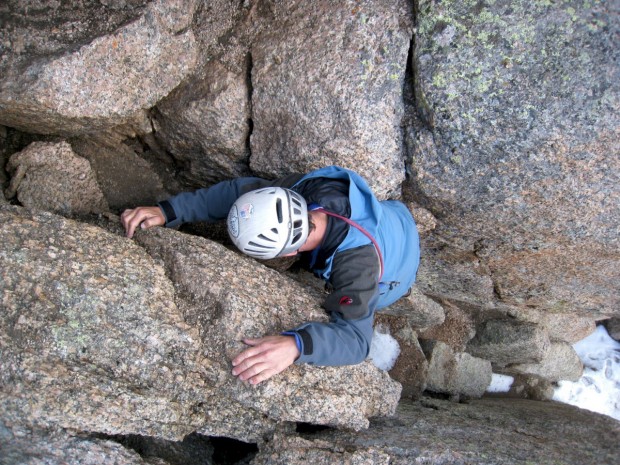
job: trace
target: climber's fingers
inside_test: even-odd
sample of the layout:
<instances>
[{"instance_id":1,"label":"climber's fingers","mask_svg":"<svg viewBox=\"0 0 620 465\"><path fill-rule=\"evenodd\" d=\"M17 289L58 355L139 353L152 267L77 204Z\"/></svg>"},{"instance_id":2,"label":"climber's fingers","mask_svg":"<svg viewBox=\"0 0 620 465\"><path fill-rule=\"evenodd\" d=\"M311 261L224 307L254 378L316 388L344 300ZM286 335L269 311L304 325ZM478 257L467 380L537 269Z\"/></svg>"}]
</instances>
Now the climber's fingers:
<instances>
[{"instance_id":1,"label":"climber's fingers","mask_svg":"<svg viewBox=\"0 0 620 465\"><path fill-rule=\"evenodd\" d=\"M281 372L293 363L300 354L293 336L271 336L255 339L245 339L242 341L252 347L242 352L232 361L233 367L232 374L239 377L242 381L248 381L254 385L266 380Z\"/></svg>"},{"instance_id":2,"label":"climber's fingers","mask_svg":"<svg viewBox=\"0 0 620 465\"><path fill-rule=\"evenodd\" d=\"M160 207L154 206L156 207L140 207L133 209L126 209L121 215L121 221L126 232L126 236L129 238L133 237L135 230L139 225L143 230L155 226L160 226L165 224L165 217Z\"/></svg>"}]
</instances>

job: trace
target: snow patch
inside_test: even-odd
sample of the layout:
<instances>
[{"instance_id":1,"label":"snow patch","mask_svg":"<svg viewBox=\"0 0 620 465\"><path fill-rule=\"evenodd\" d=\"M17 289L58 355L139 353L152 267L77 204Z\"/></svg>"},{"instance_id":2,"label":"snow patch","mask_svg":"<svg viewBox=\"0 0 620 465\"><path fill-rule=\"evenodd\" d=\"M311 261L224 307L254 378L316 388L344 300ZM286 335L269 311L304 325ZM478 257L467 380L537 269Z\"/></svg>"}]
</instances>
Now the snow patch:
<instances>
[{"instance_id":1,"label":"snow patch","mask_svg":"<svg viewBox=\"0 0 620 465\"><path fill-rule=\"evenodd\" d=\"M493 373L491 382L486 391L491 393L508 392L514 380L515 379L511 376Z\"/></svg>"},{"instance_id":2,"label":"snow patch","mask_svg":"<svg viewBox=\"0 0 620 465\"><path fill-rule=\"evenodd\" d=\"M609 336L605 328L599 325L591 335L573 345L574 348L584 365L584 372L581 378L576 382L560 381L553 397L554 400L606 415L616 419L620 421L620 344Z\"/></svg>"},{"instance_id":3,"label":"snow patch","mask_svg":"<svg viewBox=\"0 0 620 465\"><path fill-rule=\"evenodd\" d=\"M400 353L400 347L397 341L389 334L389 330L378 324L374 330L370 350L369 357L375 366L383 370L388 371L392 369Z\"/></svg>"}]
</instances>

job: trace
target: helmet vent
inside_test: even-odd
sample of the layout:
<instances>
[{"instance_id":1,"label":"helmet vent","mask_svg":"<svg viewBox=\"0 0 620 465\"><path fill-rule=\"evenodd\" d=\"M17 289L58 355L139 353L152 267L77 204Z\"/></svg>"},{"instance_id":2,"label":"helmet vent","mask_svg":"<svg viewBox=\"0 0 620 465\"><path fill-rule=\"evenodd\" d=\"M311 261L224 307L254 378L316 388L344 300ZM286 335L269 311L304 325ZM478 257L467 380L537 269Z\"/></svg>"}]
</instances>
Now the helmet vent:
<instances>
[{"instance_id":1,"label":"helmet vent","mask_svg":"<svg viewBox=\"0 0 620 465\"><path fill-rule=\"evenodd\" d=\"M263 244L257 243L253 241L249 241L251 242L248 242L248 246L257 247L255 248L262 249L273 249L273 247Z\"/></svg>"},{"instance_id":2,"label":"helmet vent","mask_svg":"<svg viewBox=\"0 0 620 465\"><path fill-rule=\"evenodd\" d=\"M275 242L277 241L268 237L263 234L259 234L258 237L260 239L271 242ZM276 230L275 232L277 232Z\"/></svg>"},{"instance_id":3,"label":"helmet vent","mask_svg":"<svg viewBox=\"0 0 620 465\"><path fill-rule=\"evenodd\" d=\"M277 215L278 223L282 223L283 222L282 203L281 199L278 198L276 201L276 211Z\"/></svg>"}]
</instances>

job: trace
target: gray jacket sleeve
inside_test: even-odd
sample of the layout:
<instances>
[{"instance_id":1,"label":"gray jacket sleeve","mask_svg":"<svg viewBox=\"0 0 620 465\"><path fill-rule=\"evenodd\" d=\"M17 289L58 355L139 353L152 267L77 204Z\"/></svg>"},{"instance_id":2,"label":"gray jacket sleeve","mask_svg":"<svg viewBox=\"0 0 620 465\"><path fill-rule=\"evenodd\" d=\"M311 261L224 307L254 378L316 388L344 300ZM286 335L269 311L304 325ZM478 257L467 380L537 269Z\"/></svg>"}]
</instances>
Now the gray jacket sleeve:
<instances>
[{"instance_id":1,"label":"gray jacket sleeve","mask_svg":"<svg viewBox=\"0 0 620 465\"><path fill-rule=\"evenodd\" d=\"M256 177L242 177L218 183L208 188L204 188L191 192L181 193L158 204L166 218L166 227L175 227L185 223L204 221L205 222L215 222L226 218L233 203L242 195L253 190L269 186L290 187L300 179L303 175L294 174L272 181Z\"/></svg>"},{"instance_id":2,"label":"gray jacket sleeve","mask_svg":"<svg viewBox=\"0 0 620 465\"><path fill-rule=\"evenodd\" d=\"M208 188L199 189L195 191L181 193L167 200L160 202L159 205L166 218L166 227L175 227L185 223L202 221L213 222L226 219L229 211L236 199L245 193L255 189L272 185L274 182L255 177L242 177L227 181L223 181Z\"/></svg>"},{"instance_id":3,"label":"gray jacket sleeve","mask_svg":"<svg viewBox=\"0 0 620 465\"><path fill-rule=\"evenodd\" d=\"M379 296L378 279L380 270L378 258L373 245L368 245L338 253L334 258L330 282L334 289L322 305L331 314L329 323L312 322L301 326L295 330L301 343L301 355L296 362L328 366L350 365L362 362L368 355L372 339L374 314Z\"/></svg>"}]
</instances>

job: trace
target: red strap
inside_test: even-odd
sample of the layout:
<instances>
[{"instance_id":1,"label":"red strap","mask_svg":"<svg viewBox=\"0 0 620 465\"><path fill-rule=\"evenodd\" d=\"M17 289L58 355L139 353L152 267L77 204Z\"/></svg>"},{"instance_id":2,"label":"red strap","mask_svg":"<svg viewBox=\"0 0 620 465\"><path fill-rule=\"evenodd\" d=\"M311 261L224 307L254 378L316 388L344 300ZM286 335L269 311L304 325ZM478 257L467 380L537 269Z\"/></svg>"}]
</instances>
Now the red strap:
<instances>
[{"instance_id":1,"label":"red strap","mask_svg":"<svg viewBox=\"0 0 620 465\"><path fill-rule=\"evenodd\" d=\"M326 210L322 207L318 207L313 209L312 211L319 211L328 215L339 219L354 227L364 234L373 244L377 252L380 264L380 272L379 281L380 283L383 275L384 266L383 257L380 249L378 244L372 235L356 222L348 218Z\"/></svg>"}]
</instances>

